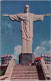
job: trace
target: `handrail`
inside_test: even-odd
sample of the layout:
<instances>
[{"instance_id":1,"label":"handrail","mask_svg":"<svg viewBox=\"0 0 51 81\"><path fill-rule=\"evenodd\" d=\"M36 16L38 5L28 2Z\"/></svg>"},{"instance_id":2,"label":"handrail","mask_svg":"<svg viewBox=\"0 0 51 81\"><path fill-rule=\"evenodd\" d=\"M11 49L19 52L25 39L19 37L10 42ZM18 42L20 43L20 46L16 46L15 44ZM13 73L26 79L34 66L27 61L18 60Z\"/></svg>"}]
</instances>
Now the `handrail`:
<instances>
[{"instance_id":1,"label":"handrail","mask_svg":"<svg viewBox=\"0 0 51 81\"><path fill-rule=\"evenodd\" d=\"M43 59L43 58L39 61L41 61L41 67L44 74L45 80L47 80L47 74L48 70Z\"/></svg>"},{"instance_id":2,"label":"handrail","mask_svg":"<svg viewBox=\"0 0 51 81\"><path fill-rule=\"evenodd\" d=\"M5 73L5 75L10 76L7 78L11 79L10 78L12 74L12 73L15 63L14 59L12 58L9 63L9 64Z\"/></svg>"},{"instance_id":3,"label":"handrail","mask_svg":"<svg viewBox=\"0 0 51 81\"><path fill-rule=\"evenodd\" d=\"M46 74L44 70L43 63L41 62L41 67L44 75L45 81L46 79ZM42 61L43 60L39 60L41 61Z\"/></svg>"},{"instance_id":4,"label":"handrail","mask_svg":"<svg viewBox=\"0 0 51 81\"><path fill-rule=\"evenodd\" d=\"M9 77L4 75L2 76L0 76L0 80L4 80Z\"/></svg>"},{"instance_id":5,"label":"handrail","mask_svg":"<svg viewBox=\"0 0 51 81\"><path fill-rule=\"evenodd\" d=\"M10 78L12 74L12 73L15 63L14 59L12 58L10 61L5 73L5 75L0 77L0 80L4 80L2 79L6 80L10 80Z\"/></svg>"}]
</instances>

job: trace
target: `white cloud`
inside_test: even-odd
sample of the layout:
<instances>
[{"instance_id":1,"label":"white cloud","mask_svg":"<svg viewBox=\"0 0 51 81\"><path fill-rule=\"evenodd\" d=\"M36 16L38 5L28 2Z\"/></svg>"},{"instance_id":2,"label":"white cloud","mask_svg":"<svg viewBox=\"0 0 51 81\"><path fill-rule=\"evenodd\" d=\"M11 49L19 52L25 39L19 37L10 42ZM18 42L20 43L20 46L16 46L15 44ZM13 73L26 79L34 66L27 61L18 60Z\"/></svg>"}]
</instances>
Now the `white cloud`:
<instances>
[{"instance_id":1,"label":"white cloud","mask_svg":"<svg viewBox=\"0 0 51 81\"><path fill-rule=\"evenodd\" d=\"M18 61L20 53L21 53L21 45L18 45L14 47L14 53L13 57Z\"/></svg>"},{"instance_id":2,"label":"white cloud","mask_svg":"<svg viewBox=\"0 0 51 81\"><path fill-rule=\"evenodd\" d=\"M2 24L2 25L7 26L7 27L12 29L12 25L10 23L6 22L5 22L3 23Z\"/></svg>"},{"instance_id":3,"label":"white cloud","mask_svg":"<svg viewBox=\"0 0 51 81\"><path fill-rule=\"evenodd\" d=\"M50 48L51 40L49 41L42 41L39 46L37 46L34 50L34 52L33 52L36 57L41 55L42 54L46 55L44 54L50 54L51 53L50 50L51 52ZM14 57L17 61L18 63L19 59L19 56L21 52L21 45L18 45L14 47Z\"/></svg>"},{"instance_id":4,"label":"white cloud","mask_svg":"<svg viewBox=\"0 0 51 81\"><path fill-rule=\"evenodd\" d=\"M6 22L2 23L3 29L5 29L5 33L7 34L9 34L7 33L12 34L12 25L10 23Z\"/></svg>"},{"instance_id":5,"label":"white cloud","mask_svg":"<svg viewBox=\"0 0 51 81\"><path fill-rule=\"evenodd\" d=\"M51 40L49 40L50 45L51 44Z\"/></svg>"},{"instance_id":6,"label":"white cloud","mask_svg":"<svg viewBox=\"0 0 51 81\"><path fill-rule=\"evenodd\" d=\"M0 65L1 67L1 62Z\"/></svg>"},{"instance_id":7,"label":"white cloud","mask_svg":"<svg viewBox=\"0 0 51 81\"><path fill-rule=\"evenodd\" d=\"M40 43L41 45L42 46L48 47L46 46L50 47L51 41L51 40L47 41L43 41Z\"/></svg>"},{"instance_id":8,"label":"white cloud","mask_svg":"<svg viewBox=\"0 0 51 81\"><path fill-rule=\"evenodd\" d=\"M38 46L34 49L34 53L36 57L41 55L42 54L46 55L44 54L50 54L50 50L51 52L50 48L51 40L48 41L42 41L39 46Z\"/></svg>"}]
</instances>

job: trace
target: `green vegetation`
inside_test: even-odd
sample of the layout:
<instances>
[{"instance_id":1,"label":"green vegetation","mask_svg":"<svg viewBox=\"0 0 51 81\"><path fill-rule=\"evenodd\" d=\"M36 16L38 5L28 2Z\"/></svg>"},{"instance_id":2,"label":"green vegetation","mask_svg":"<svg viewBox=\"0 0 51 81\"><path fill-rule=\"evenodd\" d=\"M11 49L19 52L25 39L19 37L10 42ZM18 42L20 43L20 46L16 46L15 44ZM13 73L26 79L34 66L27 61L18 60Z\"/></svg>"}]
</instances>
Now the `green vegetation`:
<instances>
[{"instance_id":1,"label":"green vegetation","mask_svg":"<svg viewBox=\"0 0 51 81\"><path fill-rule=\"evenodd\" d=\"M0 75L1 77L4 73L4 71L2 70L0 70Z\"/></svg>"}]
</instances>

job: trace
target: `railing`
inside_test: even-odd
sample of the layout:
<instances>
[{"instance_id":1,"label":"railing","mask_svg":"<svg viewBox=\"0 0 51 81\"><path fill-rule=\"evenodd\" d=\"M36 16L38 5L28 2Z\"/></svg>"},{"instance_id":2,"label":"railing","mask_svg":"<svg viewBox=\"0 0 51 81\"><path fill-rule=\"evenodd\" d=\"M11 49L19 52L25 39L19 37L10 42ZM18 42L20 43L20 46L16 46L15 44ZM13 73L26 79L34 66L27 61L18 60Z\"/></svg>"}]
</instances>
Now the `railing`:
<instances>
[{"instance_id":1,"label":"railing","mask_svg":"<svg viewBox=\"0 0 51 81\"><path fill-rule=\"evenodd\" d=\"M44 60L42 59L39 61L41 62L41 66L42 70L45 80L46 80L46 75L44 67L42 61Z\"/></svg>"},{"instance_id":2,"label":"railing","mask_svg":"<svg viewBox=\"0 0 51 81\"><path fill-rule=\"evenodd\" d=\"M12 74L12 73L15 63L14 59L12 58L10 61L5 73L5 75L0 77L0 80L9 80Z\"/></svg>"},{"instance_id":3,"label":"railing","mask_svg":"<svg viewBox=\"0 0 51 81\"><path fill-rule=\"evenodd\" d=\"M41 61L41 66L45 79L46 80L50 80L50 75L49 77L50 74L48 70L44 60L43 61L43 57L40 61Z\"/></svg>"},{"instance_id":4,"label":"railing","mask_svg":"<svg viewBox=\"0 0 51 81\"><path fill-rule=\"evenodd\" d=\"M48 80L46 78L46 74L45 69L47 68L43 59L42 58L39 60L35 61L35 65L36 64L39 77L40 80Z\"/></svg>"}]
</instances>

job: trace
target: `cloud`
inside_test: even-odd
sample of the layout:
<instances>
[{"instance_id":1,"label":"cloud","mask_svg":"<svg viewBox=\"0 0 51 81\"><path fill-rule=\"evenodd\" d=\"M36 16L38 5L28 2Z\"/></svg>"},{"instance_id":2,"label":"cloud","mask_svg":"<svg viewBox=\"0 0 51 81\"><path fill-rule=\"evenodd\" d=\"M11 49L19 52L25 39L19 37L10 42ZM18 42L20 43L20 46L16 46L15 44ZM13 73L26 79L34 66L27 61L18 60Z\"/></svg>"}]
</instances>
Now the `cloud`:
<instances>
[{"instance_id":1,"label":"cloud","mask_svg":"<svg viewBox=\"0 0 51 81\"><path fill-rule=\"evenodd\" d=\"M46 47L50 47L51 41L51 40L47 41L43 41L39 44L42 44L40 45Z\"/></svg>"},{"instance_id":2,"label":"cloud","mask_svg":"<svg viewBox=\"0 0 51 81\"><path fill-rule=\"evenodd\" d=\"M0 65L1 67L1 62Z\"/></svg>"},{"instance_id":3,"label":"cloud","mask_svg":"<svg viewBox=\"0 0 51 81\"><path fill-rule=\"evenodd\" d=\"M44 54L50 54L50 50L51 52L50 48L51 40L48 41L42 41L39 46L38 46L34 49L34 53L36 57L41 55L42 54L46 55Z\"/></svg>"},{"instance_id":4,"label":"cloud","mask_svg":"<svg viewBox=\"0 0 51 81\"><path fill-rule=\"evenodd\" d=\"M18 45L14 47L14 55L13 56L15 60L16 58L17 62L19 60L19 56L21 52L21 45Z\"/></svg>"},{"instance_id":5,"label":"cloud","mask_svg":"<svg viewBox=\"0 0 51 81\"><path fill-rule=\"evenodd\" d=\"M33 53L35 56L36 57L41 55L42 54L46 55L44 54L50 54L51 53L50 50L51 52L50 48L51 40L48 41L44 41L40 42L40 45L35 48ZM17 64L19 60L19 56L21 52L21 45L18 45L14 47L14 55L13 55L17 62Z\"/></svg>"},{"instance_id":6,"label":"cloud","mask_svg":"<svg viewBox=\"0 0 51 81\"><path fill-rule=\"evenodd\" d=\"M6 22L2 23L3 29L5 29L5 33L8 34L12 34L13 33L12 30L12 25L10 23Z\"/></svg>"}]
</instances>

